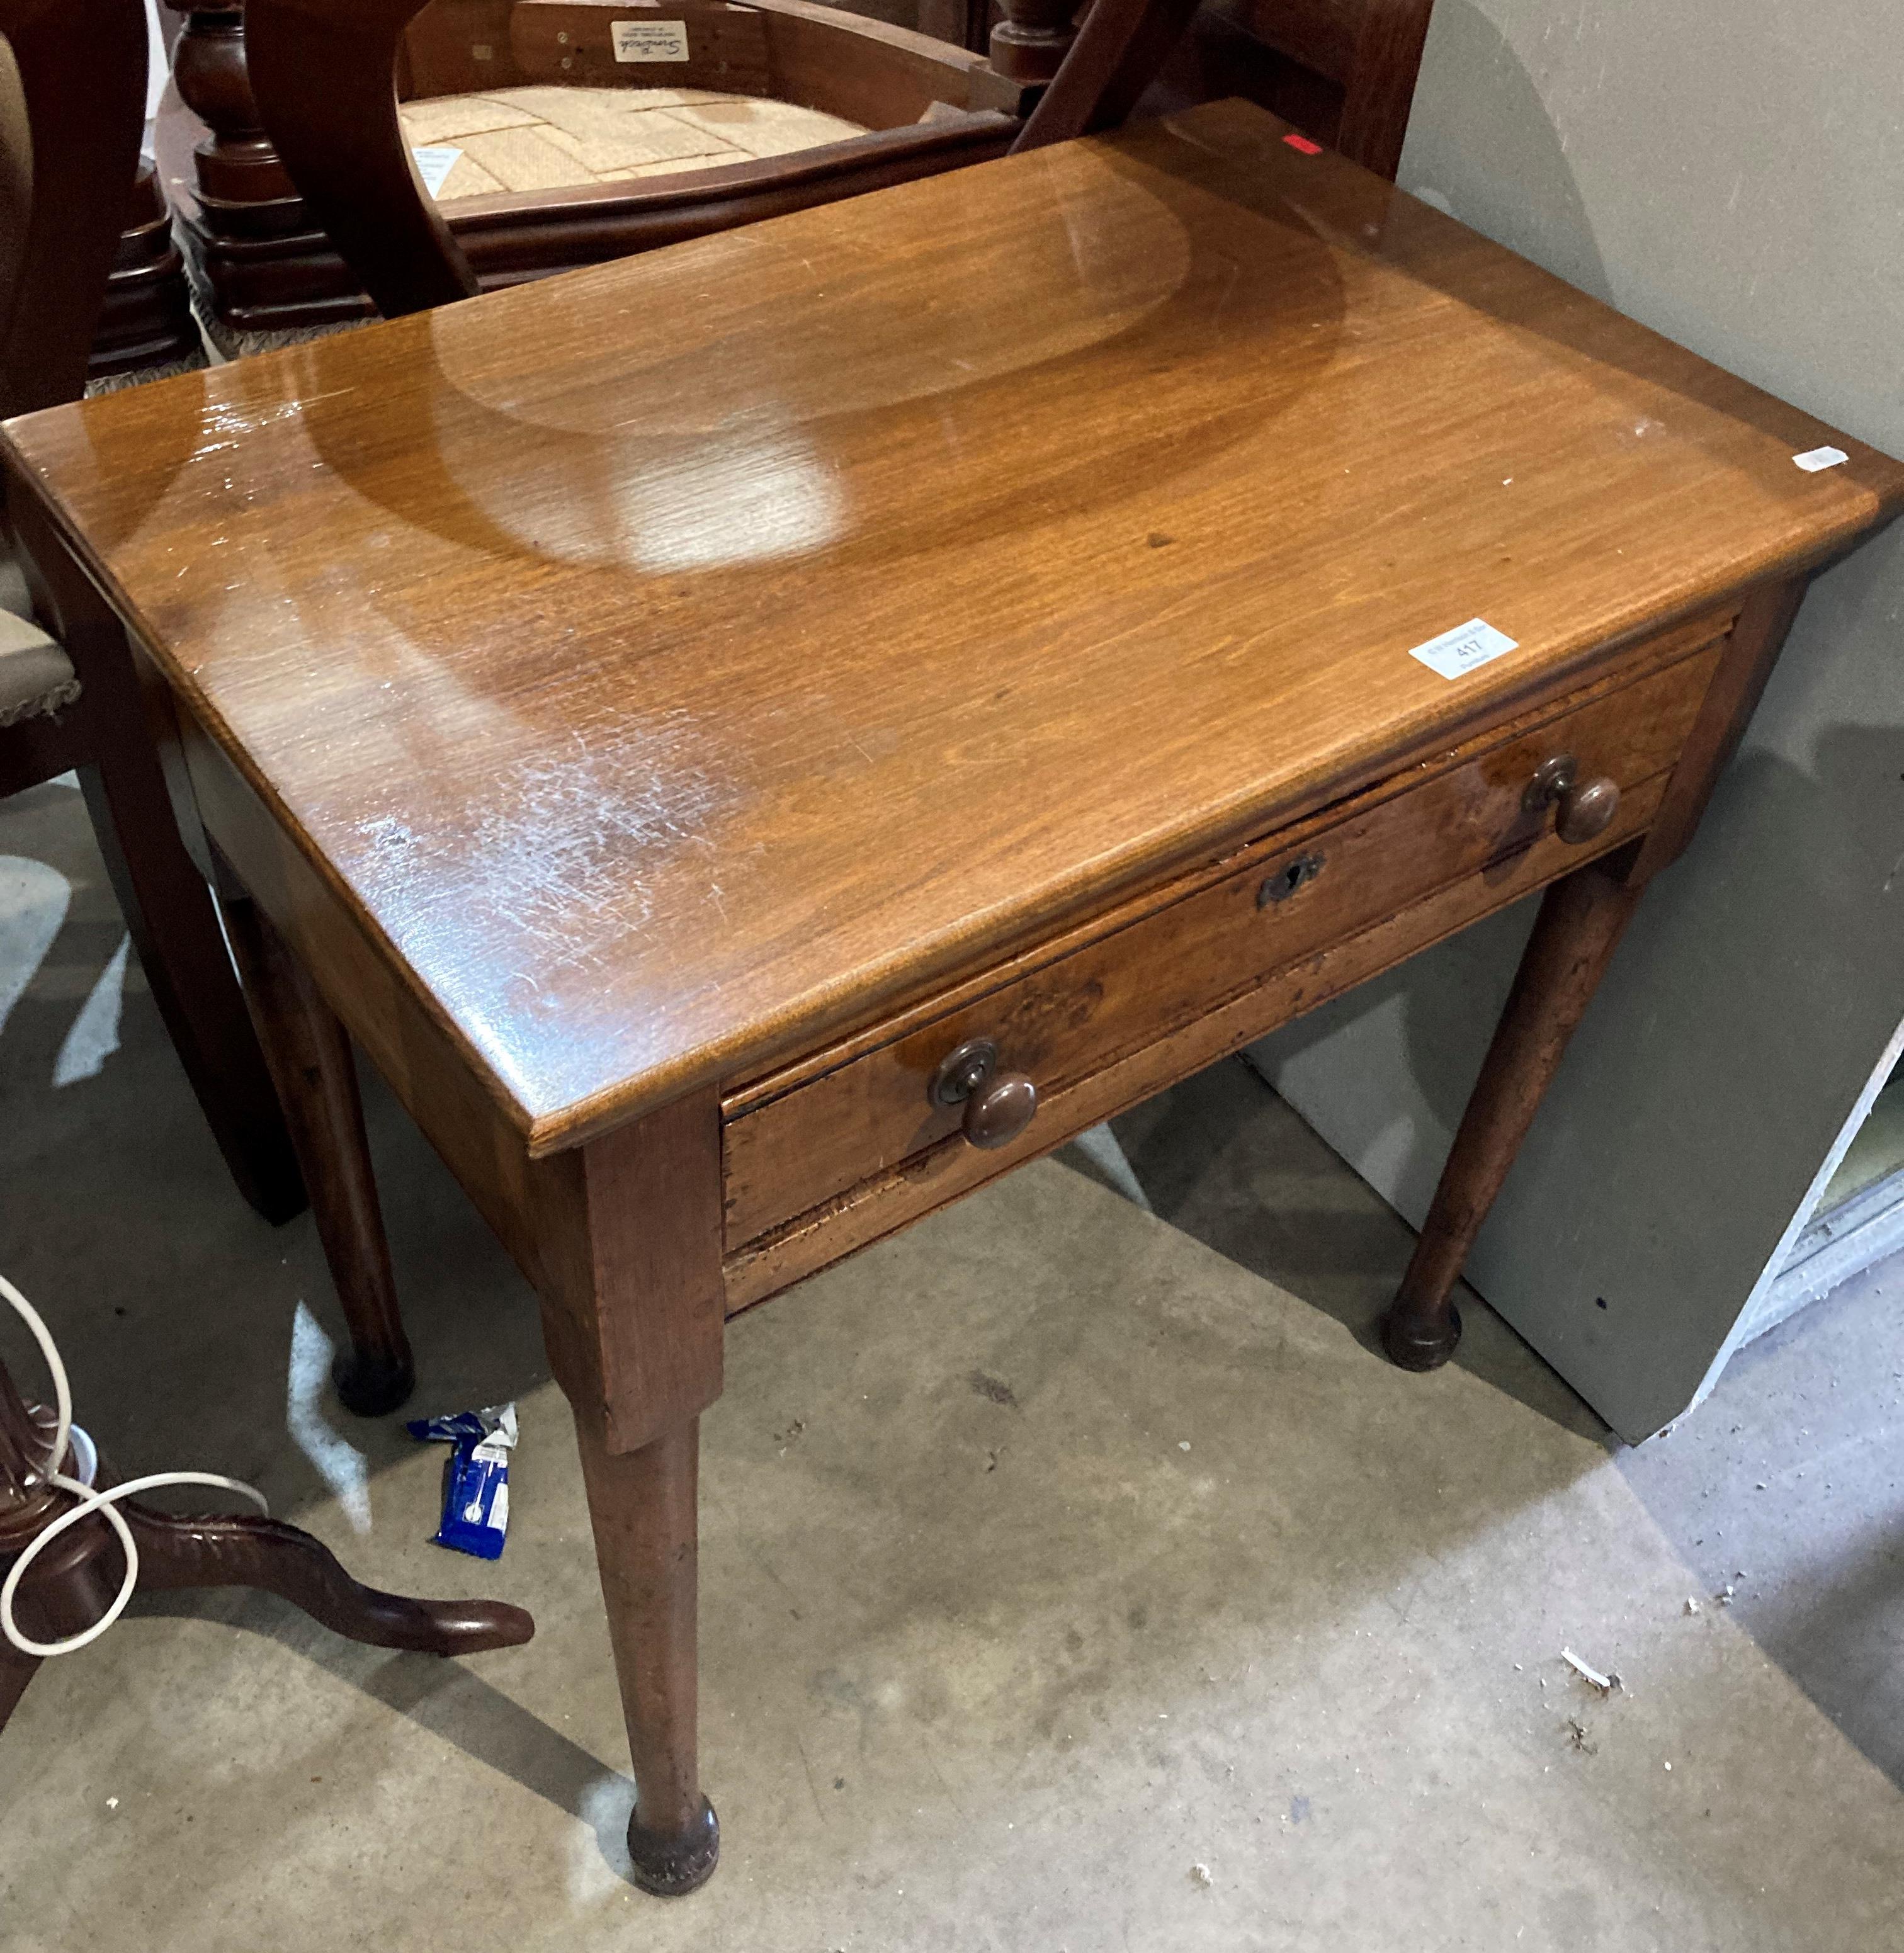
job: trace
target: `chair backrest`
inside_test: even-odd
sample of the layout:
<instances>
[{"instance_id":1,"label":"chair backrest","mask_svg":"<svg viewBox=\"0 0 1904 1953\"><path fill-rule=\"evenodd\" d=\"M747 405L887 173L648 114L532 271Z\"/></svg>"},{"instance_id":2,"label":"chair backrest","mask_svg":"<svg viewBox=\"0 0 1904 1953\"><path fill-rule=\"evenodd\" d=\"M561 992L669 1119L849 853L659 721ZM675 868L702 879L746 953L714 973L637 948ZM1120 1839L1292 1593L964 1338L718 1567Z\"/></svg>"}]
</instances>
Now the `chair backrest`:
<instances>
[{"instance_id":1,"label":"chair backrest","mask_svg":"<svg viewBox=\"0 0 1904 1953\"><path fill-rule=\"evenodd\" d=\"M1145 107L1159 113L1222 95L1242 95L1273 111L1354 161L1392 180L1397 174L1434 0L1207 0L1179 41Z\"/></svg>"},{"instance_id":2,"label":"chair backrest","mask_svg":"<svg viewBox=\"0 0 1904 1953\"><path fill-rule=\"evenodd\" d=\"M85 391L89 347L130 201L140 155L146 81L147 28L142 0L0 0L0 417L76 400Z\"/></svg>"},{"instance_id":3,"label":"chair backrest","mask_svg":"<svg viewBox=\"0 0 1904 1953\"><path fill-rule=\"evenodd\" d=\"M396 83L406 28L427 0L246 0L245 33L251 84L262 122L302 198L387 317L473 296L477 284L464 252L416 175L397 115ZM1197 0L1096 0L1044 94L1018 133L1014 147L1031 148L1113 124L1121 118L1159 68L1194 11Z\"/></svg>"}]
</instances>

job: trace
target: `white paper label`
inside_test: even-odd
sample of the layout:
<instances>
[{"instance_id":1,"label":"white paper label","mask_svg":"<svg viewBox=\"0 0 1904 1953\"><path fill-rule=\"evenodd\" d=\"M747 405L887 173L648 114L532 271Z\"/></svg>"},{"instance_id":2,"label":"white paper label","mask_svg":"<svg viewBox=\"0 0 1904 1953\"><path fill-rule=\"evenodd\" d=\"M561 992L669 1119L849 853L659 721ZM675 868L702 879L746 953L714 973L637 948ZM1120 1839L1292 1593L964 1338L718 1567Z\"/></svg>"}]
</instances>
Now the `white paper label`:
<instances>
[{"instance_id":1,"label":"white paper label","mask_svg":"<svg viewBox=\"0 0 1904 1953\"><path fill-rule=\"evenodd\" d=\"M1815 472L1846 462L1849 457L1846 453L1832 446L1826 446L1793 456L1796 466L1808 473Z\"/></svg>"},{"instance_id":2,"label":"white paper label","mask_svg":"<svg viewBox=\"0 0 1904 1953\"><path fill-rule=\"evenodd\" d=\"M425 188L433 200L439 195L444 183L463 152L460 148L447 145L415 147L412 152Z\"/></svg>"},{"instance_id":3,"label":"white paper label","mask_svg":"<svg viewBox=\"0 0 1904 1953\"><path fill-rule=\"evenodd\" d=\"M690 58L685 21L617 20L610 24L613 57L619 62L648 63L687 62Z\"/></svg>"},{"instance_id":4,"label":"white paper label","mask_svg":"<svg viewBox=\"0 0 1904 1953\"><path fill-rule=\"evenodd\" d=\"M1519 647L1517 641L1477 617L1410 650L1410 655L1447 679L1454 679Z\"/></svg>"}]
</instances>

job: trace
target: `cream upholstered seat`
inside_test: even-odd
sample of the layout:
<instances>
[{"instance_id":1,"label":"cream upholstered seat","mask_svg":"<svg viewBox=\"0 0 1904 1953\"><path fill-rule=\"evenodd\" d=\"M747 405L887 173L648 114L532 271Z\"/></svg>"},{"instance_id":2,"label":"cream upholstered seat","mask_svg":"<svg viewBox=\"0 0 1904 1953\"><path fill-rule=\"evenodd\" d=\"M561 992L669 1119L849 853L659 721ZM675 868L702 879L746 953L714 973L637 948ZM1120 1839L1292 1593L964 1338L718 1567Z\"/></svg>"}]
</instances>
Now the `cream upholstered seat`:
<instances>
[{"instance_id":1,"label":"cream upholstered seat","mask_svg":"<svg viewBox=\"0 0 1904 1953\"><path fill-rule=\"evenodd\" d=\"M0 729L55 710L74 702L80 696L80 683L64 650L33 620L32 607L25 581L18 566L9 556L0 555Z\"/></svg>"},{"instance_id":2,"label":"cream upholstered seat","mask_svg":"<svg viewBox=\"0 0 1904 1953\"><path fill-rule=\"evenodd\" d=\"M406 102L398 109L406 140L414 149L442 149L447 171L434 193L440 202L500 192L535 192L623 181L757 161L847 140L867 133L860 124L794 103L703 89L541 85Z\"/></svg>"}]
</instances>

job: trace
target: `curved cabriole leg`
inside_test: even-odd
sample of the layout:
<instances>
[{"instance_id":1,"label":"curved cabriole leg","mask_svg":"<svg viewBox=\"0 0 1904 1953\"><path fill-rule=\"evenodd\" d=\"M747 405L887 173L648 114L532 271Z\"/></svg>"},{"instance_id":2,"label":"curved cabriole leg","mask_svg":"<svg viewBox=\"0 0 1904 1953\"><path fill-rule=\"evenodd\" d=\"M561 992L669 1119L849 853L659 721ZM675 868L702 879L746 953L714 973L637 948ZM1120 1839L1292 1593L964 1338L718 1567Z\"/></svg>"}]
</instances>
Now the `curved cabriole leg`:
<instances>
[{"instance_id":1,"label":"curved cabriole leg","mask_svg":"<svg viewBox=\"0 0 1904 1953\"><path fill-rule=\"evenodd\" d=\"M345 1406L360 1416L381 1415L400 1406L415 1387L413 1359L402 1321L368 1144L349 1035L287 945L253 901L235 900L227 906L227 926L309 1194L313 1216L352 1340L334 1364L333 1381Z\"/></svg>"},{"instance_id":2,"label":"curved cabriole leg","mask_svg":"<svg viewBox=\"0 0 1904 1953\"><path fill-rule=\"evenodd\" d=\"M719 1822L698 1784L697 1733L697 1493L698 1419L695 1418L636 1451L616 1455L579 1418L577 1434L615 1660L630 1743L638 1801L627 1833L635 1882L661 1896L683 1896L706 1882L718 1863Z\"/></svg>"},{"instance_id":3,"label":"curved cabriole leg","mask_svg":"<svg viewBox=\"0 0 1904 1953\"><path fill-rule=\"evenodd\" d=\"M274 1593L345 1638L371 1645L451 1657L525 1644L534 1635L533 1619L525 1611L501 1602L476 1600L440 1602L394 1595L365 1586L352 1578L328 1549L307 1533L281 1522L256 1516L177 1517L129 1501L121 1506L141 1555L141 1588L174 1589L246 1587Z\"/></svg>"},{"instance_id":4,"label":"curved cabriole leg","mask_svg":"<svg viewBox=\"0 0 1904 1953\"><path fill-rule=\"evenodd\" d=\"M1542 1097L1637 901L1641 889L1625 879L1633 859L1629 848L1580 869L1549 887L1397 1298L1382 1321L1383 1343L1392 1361L1405 1369L1426 1371L1447 1362L1458 1343L1463 1325L1451 1294L1479 1230L1506 1177Z\"/></svg>"}]
</instances>

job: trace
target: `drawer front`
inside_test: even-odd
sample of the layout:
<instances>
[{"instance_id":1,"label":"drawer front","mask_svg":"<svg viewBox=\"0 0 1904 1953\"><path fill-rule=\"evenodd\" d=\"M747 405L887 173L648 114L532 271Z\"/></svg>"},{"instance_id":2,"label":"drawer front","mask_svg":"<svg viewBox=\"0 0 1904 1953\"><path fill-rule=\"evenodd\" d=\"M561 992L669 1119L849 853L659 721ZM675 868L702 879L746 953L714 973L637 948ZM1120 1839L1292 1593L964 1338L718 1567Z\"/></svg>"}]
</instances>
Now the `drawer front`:
<instances>
[{"instance_id":1,"label":"drawer front","mask_svg":"<svg viewBox=\"0 0 1904 1953\"><path fill-rule=\"evenodd\" d=\"M1484 912L1489 882L1531 887L1631 835L1639 792L1671 767L1692 723L1721 648L1712 644L1616 690L1604 691L1412 785L1392 781L1352 804L1241 851L1227 871L1125 926L870 1048L779 1094L756 1091L726 1127L726 1239L730 1251L955 1135L984 1130L971 1102L938 1102L934 1081L950 1055L975 1039L996 1051L993 1077L1028 1079L1046 1106L1081 1082L1326 948L1385 923L1448 885L1474 878ZM1575 845L1559 839L1554 806L1538 806L1537 773L1571 755L1578 810L1588 782L1614 782L1626 804L1598 835Z\"/></svg>"}]
</instances>

